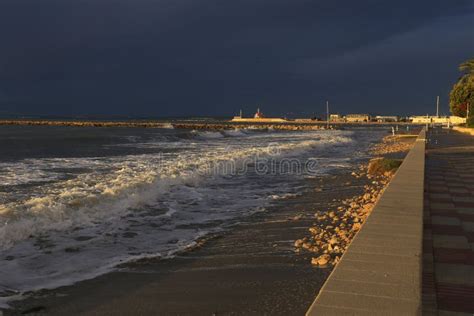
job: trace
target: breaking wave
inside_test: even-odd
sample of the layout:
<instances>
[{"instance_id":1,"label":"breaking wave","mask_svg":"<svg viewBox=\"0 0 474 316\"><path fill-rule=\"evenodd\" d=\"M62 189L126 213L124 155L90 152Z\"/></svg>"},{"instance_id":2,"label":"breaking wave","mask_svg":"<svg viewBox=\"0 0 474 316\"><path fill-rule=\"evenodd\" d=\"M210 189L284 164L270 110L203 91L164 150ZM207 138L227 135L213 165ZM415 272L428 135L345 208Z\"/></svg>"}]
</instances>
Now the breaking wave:
<instances>
[{"instance_id":1,"label":"breaking wave","mask_svg":"<svg viewBox=\"0 0 474 316\"><path fill-rule=\"evenodd\" d=\"M24 159L18 162L0 162L0 232L0 290L5 296L26 291L65 285L110 271L119 263L149 256L167 257L192 245L198 237L222 229L234 219L263 209L272 201L291 197L293 193L288 193L290 182L288 177L267 179L263 176L257 179L242 175L228 174L209 167L221 162L247 163L248 158L297 156L305 153L309 158L321 149L354 144L350 132L327 132L257 133L240 130L219 132L191 132L194 138L169 141L162 139L149 141L133 138L124 145L134 148L153 148L156 152L144 154L127 154L101 157Z\"/></svg>"}]
</instances>

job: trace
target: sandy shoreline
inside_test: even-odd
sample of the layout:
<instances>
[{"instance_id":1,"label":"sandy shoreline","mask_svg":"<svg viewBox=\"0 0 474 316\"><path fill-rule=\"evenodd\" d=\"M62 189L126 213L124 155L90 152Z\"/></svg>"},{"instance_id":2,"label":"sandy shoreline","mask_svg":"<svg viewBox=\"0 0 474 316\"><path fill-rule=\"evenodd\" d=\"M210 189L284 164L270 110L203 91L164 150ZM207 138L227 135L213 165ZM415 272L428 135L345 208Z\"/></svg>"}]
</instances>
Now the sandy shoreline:
<instances>
[{"instance_id":1,"label":"sandy shoreline","mask_svg":"<svg viewBox=\"0 0 474 316\"><path fill-rule=\"evenodd\" d=\"M183 315L192 314L213 315L228 314L264 314L299 315L304 314L331 271L332 265L322 268L310 264L316 253L309 251L295 251L294 241L308 235L308 229L315 226L315 209L319 216L327 216L321 223L334 218L328 215L333 210L339 220L347 210L348 201L358 199L372 189L373 181L379 181L377 190L381 189L387 180L374 180L363 176L365 170L352 170L356 173L347 172L313 180L316 194L309 192L301 196L289 198L284 207L253 215L223 234L207 241L204 245L170 260L149 260L127 265L121 270L70 286L33 293L30 298L12 304L14 309L5 311L5 315L24 314L44 314L53 315L76 314L122 314L139 313ZM362 215L355 211L358 216L365 216L369 213L368 208ZM352 227L354 227L354 218L350 217Z\"/></svg>"}]
</instances>

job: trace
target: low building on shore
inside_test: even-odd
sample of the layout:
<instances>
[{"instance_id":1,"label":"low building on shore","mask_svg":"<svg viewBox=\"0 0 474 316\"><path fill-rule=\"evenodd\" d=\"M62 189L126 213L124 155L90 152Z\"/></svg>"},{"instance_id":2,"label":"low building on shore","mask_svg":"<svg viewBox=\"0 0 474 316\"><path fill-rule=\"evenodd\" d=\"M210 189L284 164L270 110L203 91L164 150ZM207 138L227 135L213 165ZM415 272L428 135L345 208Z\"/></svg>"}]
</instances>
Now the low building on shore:
<instances>
[{"instance_id":1,"label":"low building on shore","mask_svg":"<svg viewBox=\"0 0 474 316\"><path fill-rule=\"evenodd\" d=\"M337 114L330 114L329 119L332 122L345 122L345 119L343 115Z\"/></svg>"},{"instance_id":2,"label":"low building on shore","mask_svg":"<svg viewBox=\"0 0 474 316\"><path fill-rule=\"evenodd\" d=\"M388 122L397 122L399 121L399 117L397 116L384 116L378 115L374 118L376 122L381 122L379 123Z\"/></svg>"},{"instance_id":3,"label":"low building on shore","mask_svg":"<svg viewBox=\"0 0 474 316\"><path fill-rule=\"evenodd\" d=\"M466 124L467 119L462 117L456 116L449 116L449 120L450 124L455 125Z\"/></svg>"},{"instance_id":4,"label":"low building on shore","mask_svg":"<svg viewBox=\"0 0 474 316\"><path fill-rule=\"evenodd\" d=\"M347 114L345 117L345 121L350 123L359 122L370 122L371 118L369 114Z\"/></svg>"},{"instance_id":5,"label":"low building on shore","mask_svg":"<svg viewBox=\"0 0 474 316\"><path fill-rule=\"evenodd\" d=\"M426 115L424 116L412 116L410 117L410 121L413 123L418 123L423 124L432 123L432 116Z\"/></svg>"},{"instance_id":6,"label":"low building on shore","mask_svg":"<svg viewBox=\"0 0 474 316\"><path fill-rule=\"evenodd\" d=\"M466 118L461 117L457 116L434 116L426 115L424 116L414 116L410 117L410 121L413 123L424 124L433 124L448 125L448 124L452 125L456 125L465 124L466 122Z\"/></svg>"}]
</instances>

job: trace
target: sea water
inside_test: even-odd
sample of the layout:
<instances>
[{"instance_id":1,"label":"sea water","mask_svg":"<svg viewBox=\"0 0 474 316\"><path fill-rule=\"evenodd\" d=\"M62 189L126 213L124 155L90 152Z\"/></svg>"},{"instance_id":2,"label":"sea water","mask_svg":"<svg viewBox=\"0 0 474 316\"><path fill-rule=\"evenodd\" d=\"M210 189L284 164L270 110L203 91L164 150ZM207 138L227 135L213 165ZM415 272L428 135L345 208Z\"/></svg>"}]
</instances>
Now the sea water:
<instances>
[{"instance_id":1,"label":"sea water","mask_svg":"<svg viewBox=\"0 0 474 316\"><path fill-rule=\"evenodd\" d=\"M385 133L379 130L307 131L242 130L204 131L165 129L56 127L27 126L1 126L0 134L0 299L6 301L24 292L67 285L114 270L119 264L147 257L171 258L177 253L193 246L200 237L227 229L244 217L257 212L265 212L268 206L310 190L308 179L351 169L367 157L367 148Z\"/></svg>"}]
</instances>

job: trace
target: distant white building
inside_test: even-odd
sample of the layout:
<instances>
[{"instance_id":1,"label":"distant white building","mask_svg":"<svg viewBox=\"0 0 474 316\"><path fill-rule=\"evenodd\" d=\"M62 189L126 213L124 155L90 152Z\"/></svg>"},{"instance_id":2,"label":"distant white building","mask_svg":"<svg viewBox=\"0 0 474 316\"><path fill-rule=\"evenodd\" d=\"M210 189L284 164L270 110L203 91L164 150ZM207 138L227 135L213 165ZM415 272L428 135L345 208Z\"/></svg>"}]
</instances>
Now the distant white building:
<instances>
[{"instance_id":1,"label":"distant white building","mask_svg":"<svg viewBox=\"0 0 474 316\"><path fill-rule=\"evenodd\" d=\"M397 122L399 121L399 117L397 116L383 116L377 115L379 116L375 116L375 121L380 122Z\"/></svg>"},{"instance_id":2,"label":"distant white building","mask_svg":"<svg viewBox=\"0 0 474 316\"><path fill-rule=\"evenodd\" d=\"M432 123L432 116L424 115L426 116L412 116L408 119L413 123L419 123L421 124Z\"/></svg>"},{"instance_id":3,"label":"distant white building","mask_svg":"<svg viewBox=\"0 0 474 316\"><path fill-rule=\"evenodd\" d=\"M346 122L369 122L370 120L370 115L368 114L347 114L345 118Z\"/></svg>"},{"instance_id":4,"label":"distant white building","mask_svg":"<svg viewBox=\"0 0 474 316\"><path fill-rule=\"evenodd\" d=\"M344 122L345 120L343 116L339 114L330 114L329 119L330 121L335 122Z\"/></svg>"},{"instance_id":5,"label":"distant white building","mask_svg":"<svg viewBox=\"0 0 474 316\"><path fill-rule=\"evenodd\" d=\"M466 122L466 118L464 118L457 116L432 116L426 115L424 116L414 116L410 117L410 121L413 123L424 124L440 124L447 125L448 123L451 125L456 125L465 124Z\"/></svg>"}]
</instances>

